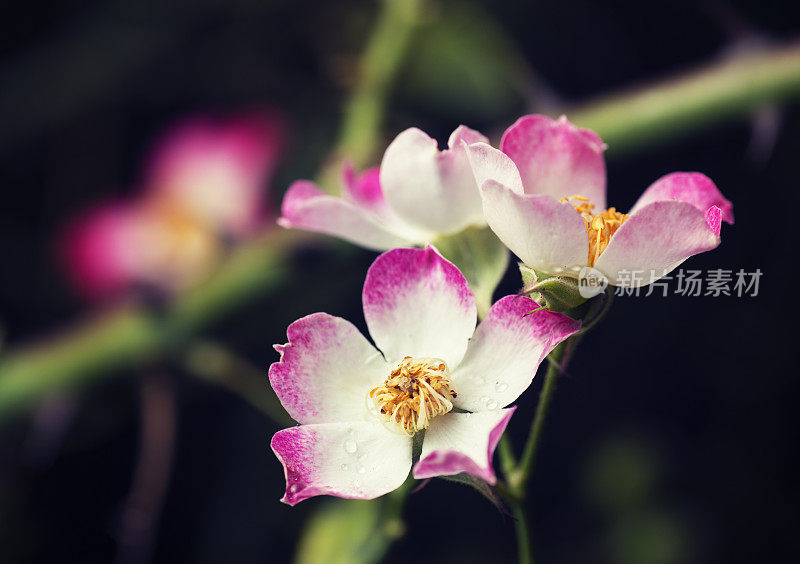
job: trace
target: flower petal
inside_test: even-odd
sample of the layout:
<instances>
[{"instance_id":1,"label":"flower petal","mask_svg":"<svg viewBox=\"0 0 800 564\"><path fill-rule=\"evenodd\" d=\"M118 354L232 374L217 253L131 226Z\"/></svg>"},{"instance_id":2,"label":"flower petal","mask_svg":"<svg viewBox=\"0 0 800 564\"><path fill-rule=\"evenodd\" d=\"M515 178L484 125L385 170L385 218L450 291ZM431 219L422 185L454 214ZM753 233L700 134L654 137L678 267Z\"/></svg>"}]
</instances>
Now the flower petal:
<instances>
[{"instance_id":1,"label":"flower petal","mask_svg":"<svg viewBox=\"0 0 800 564\"><path fill-rule=\"evenodd\" d=\"M603 153L605 146L602 141L594 132L576 127L563 116L556 121L542 115L528 115L521 118L505 131L501 141L501 150L515 162L520 173L527 194L548 194L558 199L574 195L581 195L590 199L597 209L604 209L606 205L606 171Z\"/></svg>"},{"instance_id":2,"label":"flower petal","mask_svg":"<svg viewBox=\"0 0 800 564\"><path fill-rule=\"evenodd\" d=\"M487 143L489 142L488 138L479 132L464 125L459 125L451 134L448 140L448 148L452 149L462 144L462 142L467 144L467 145L475 143Z\"/></svg>"},{"instance_id":3,"label":"flower petal","mask_svg":"<svg viewBox=\"0 0 800 564\"><path fill-rule=\"evenodd\" d=\"M382 356L351 323L341 318L324 313L315 313L295 321L287 328L288 344L274 346L281 356L280 361L272 364L269 371L269 381L288 413L297 421L304 424L340 421L359 421L369 416L364 404L367 393L388 375L388 368Z\"/></svg>"},{"instance_id":4,"label":"flower petal","mask_svg":"<svg viewBox=\"0 0 800 564\"><path fill-rule=\"evenodd\" d=\"M373 167L357 174L351 163L345 163L342 173L342 179L343 193L345 197L355 203L360 207L375 212L377 216L385 213L388 209L379 180L379 167Z\"/></svg>"},{"instance_id":5,"label":"flower petal","mask_svg":"<svg viewBox=\"0 0 800 564\"><path fill-rule=\"evenodd\" d=\"M390 431L379 422L331 423L298 426L282 430L275 434L271 442L272 449L284 467L286 482L286 491L281 501L291 506L316 495L331 495L351 499L372 499L394 490L404 482L410 470L412 439L408 436Z\"/></svg>"},{"instance_id":6,"label":"flower petal","mask_svg":"<svg viewBox=\"0 0 800 564\"><path fill-rule=\"evenodd\" d=\"M476 143L465 147L467 155L478 185L481 188L487 180L494 180L507 187L516 193L523 194L524 190L520 174L515 164L507 155L485 143Z\"/></svg>"},{"instance_id":7,"label":"flower petal","mask_svg":"<svg viewBox=\"0 0 800 564\"><path fill-rule=\"evenodd\" d=\"M497 182L489 179L482 188L485 216L489 225L501 241L527 265L538 270L553 274L585 266L588 261L588 238L584 221L574 208L569 203L560 203L548 195L519 194Z\"/></svg>"},{"instance_id":8,"label":"flower petal","mask_svg":"<svg viewBox=\"0 0 800 564\"><path fill-rule=\"evenodd\" d=\"M392 209L405 221L415 226L445 234L457 232L471 225L484 225L480 197L461 139L474 140L478 134L466 128L458 128L451 137L452 147L439 152L437 142L419 129L411 128L399 134L386 150L380 167L380 182L387 201Z\"/></svg>"},{"instance_id":9,"label":"flower petal","mask_svg":"<svg viewBox=\"0 0 800 564\"><path fill-rule=\"evenodd\" d=\"M151 198L166 198L210 227L240 237L254 232L265 214L265 198L264 181L271 175L286 142L286 126L282 117L273 112L262 112L225 120L218 120L210 117L198 116L187 120L168 132L157 144L148 164L145 182Z\"/></svg>"},{"instance_id":10,"label":"flower petal","mask_svg":"<svg viewBox=\"0 0 800 564\"><path fill-rule=\"evenodd\" d=\"M297 228L336 236L363 247L375 250L384 250L416 243L417 241L391 231L380 223L379 219L368 211L344 199L326 194L320 190L311 182L301 180L292 184L284 197L282 205L282 216L278 221L279 225L288 228Z\"/></svg>"},{"instance_id":11,"label":"flower petal","mask_svg":"<svg viewBox=\"0 0 800 564\"><path fill-rule=\"evenodd\" d=\"M350 163L346 163L343 168L342 180L344 197L368 212L378 223L387 230L400 236L409 241L423 243L434 240L438 236L435 232L422 229L408 224L401 219L397 215L389 206L382 191L379 179L379 167L374 167L357 174Z\"/></svg>"},{"instance_id":12,"label":"flower petal","mask_svg":"<svg viewBox=\"0 0 800 564\"><path fill-rule=\"evenodd\" d=\"M535 300L522 296L506 296L496 302L477 328L460 365L454 370L451 379L458 396L453 402L456 407L469 411L476 412L507 406L529 387L540 363L557 345L579 330L581 323L562 314L543 310L529 313L539 307Z\"/></svg>"},{"instance_id":13,"label":"flower petal","mask_svg":"<svg viewBox=\"0 0 800 564\"><path fill-rule=\"evenodd\" d=\"M62 251L65 266L77 287L89 297L100 297L118 292L134 283L137 273L134 267L136 261L129 260L128 256L141 251L131 245L132 237L137 220L136 210L132 205L123 203L110 203L101 205L85 213L70 225L61 239L65 242Z\"/></svg>"},{"instance_id":14,"label":"flower petal","mask_svg":"<svg viewBox=\"0 0 800 564\"><path fill-rule=\"evenodd\" d=\"M442 358L451 369L462 359L477 319L475 298L461 272L430 246L425 249L394 249L379 256L368 270L363 292L363 305L367 325L374 342L383 352L388 363L397 363L406 356Z\"/></svg>"},{"instance_id":15,"label":"flower petal","mask_svg":"<svg viewBox=\"0 0 800 564\"><path fill-rule=\"evenodd\" d=\"M596 262L595 268L603 273L612 285L631 287L637 287L651 283L675 268L690 256L713 249L719 245L720 239L709 224L705 213L690 203L679 201L655 201L635 211L618 230Z\"/></svg>"},{"instance_id":16,"label":"flower petal","mask_svg":"<svg viewBox=\"0 0 800 564\"><path fill-rule=\"evenodd\" d=\"M712 180L702 173L688 173L678 172L663 176L647 188L631 210L630 214L655 201L683 201L693 205L705 214L714 205L721 211L720 218L730 224L734 224L733 204L722 195ZM712 221L708 225L713 228ZM718 228L715 234L719 234Z\"/></svg>"},{"instance_id":17,"label":"flower petal","mask_svg":"<svg viewBox=\"0 0 800 564\"><path fill-rule=\"evenodd\" d=\"M467 473L483 480L490 484L496 484L496 478L492 465L494 451L516 407L476 413L450 413L433 419L430 427L426 430L420 459L414 467L413 476L418 479Z\"/></svg>"}]
</instances>

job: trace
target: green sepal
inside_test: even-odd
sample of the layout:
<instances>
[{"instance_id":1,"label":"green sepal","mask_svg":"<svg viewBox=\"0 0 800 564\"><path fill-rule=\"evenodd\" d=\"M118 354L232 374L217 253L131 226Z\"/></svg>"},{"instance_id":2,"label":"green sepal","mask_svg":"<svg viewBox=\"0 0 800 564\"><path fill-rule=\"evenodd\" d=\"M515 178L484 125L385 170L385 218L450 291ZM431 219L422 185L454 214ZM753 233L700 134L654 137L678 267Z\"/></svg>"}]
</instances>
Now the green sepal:
<instances>
[{"instance_id":1,"label":"green sepal","mask_svg":"<svg viewBox=\"0 0 800 564\"><path fill-rule=\"evenodd\" d=\"M572 277L564 276L555 276L537 271L519 262L519 269L523 280L524 286L521 293L530 297L549 310L563 313L578 307L588 300L579 293L578 279Z\"/></svg>"},{"instance_id":2,"label":"green sepal","mask_svg":"<svg viewBox=\"0 0 800 564\"><path fill-rule=\"evenodd\" d=\"M507 249L490 229L484 228L471 227L453 235L441 237L432 243L443 256L457 266L467 280L476 298L479 318L485 316L492 304L494 291L501 280L507 268L509 261L509 254Z\"/></svg>"}]
</instances>

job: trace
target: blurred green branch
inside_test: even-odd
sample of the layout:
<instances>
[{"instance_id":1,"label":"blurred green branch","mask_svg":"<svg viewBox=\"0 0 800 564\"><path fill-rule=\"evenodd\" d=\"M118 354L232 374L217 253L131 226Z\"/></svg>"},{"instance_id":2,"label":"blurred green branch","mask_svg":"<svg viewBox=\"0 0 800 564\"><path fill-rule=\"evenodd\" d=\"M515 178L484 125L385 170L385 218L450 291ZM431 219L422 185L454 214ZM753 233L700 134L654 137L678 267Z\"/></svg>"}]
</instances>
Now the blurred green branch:
<instances>
[{"instance_id":1,"label":"blurred green branch","mask_svg":"<svg viewBox=\"0 0 800 564\"><path fill-rule=\"evenodd\" d=\"M259 368L241 358L223 346L215 343L203 341L192 343L184 355L183 364L188 371L201 378L229 390L254 406L282 427L292 426L296 423L286 412L272 387L265 384L267 373L266 366Z\"/></svg>"},{"instance_id":2,"label":"blurred green branch","mask_svg":"<svg viewBox=\"0 0 800 564\"><path fill-rule=\"evenodd\" d=\"M724 59L689 73L629 91L618 92L581 107L575 108L568 114L570 120L582 127L596 131L609 146L609 151L613 153L636 150L646 144L650 144L727 119L745 116L762 107L797 98L800 94L800 42L786 46L769 49L753 49Z\"/></svg>"},{"instance_id":3,"label":"blurred green branch","mask_svg":"<svg viewBox=\"0 0 800 564\"><path fill-rule=\"evenodd\" d=\"M214 276L203 284L179 297L163 312L156 314L141 307L129 307L71 328L56 336L23 347L4 349L0 363L0 422L28 408L46 394L83 385L110 370L130 365L184 345L206 325L258 296L277 291L290 276L289 265L293 251L313 237L296 231L275 231L270 229L264 236L238 247ZM615 149L640 147L644 142L690 130L721 119L746 115L761 106L781 102L800 95L800 45L796 45L742 55L679 78L636 91L613 96L570 113L571 119L583 126L593 128ZM358 89L354 96L383 97L376 112L371 102L352 103L346 117L339 151L354 150L360 160L366 159L376 148L380 118L391 77L381 69L382 78L363 93ZM398 17L402 27L411 26L401 0L390 0L383 7ZM357 135L358 141L351 140L351 129L357 126L370 129ZM384 43L373 38L369 49L386 49ZM367 55L372 62L377 55ZM399 58L392 64L400 66Z\"/></svg>"},{"instance_id":4,"label":"blurred green branch","mask_svg":"<svg viewBox=\"0 0 800 564\"><path fill-rule=\"evenodd\" d=\"M321 187L330 192L338 192L338 181L343 160L348 159L358 170L369 165L382 145L381 136L382 122L391 88L406 55L414 32L420 21L420 12L423 5L422 0L384 0L384 6L360 62L359 79L345 108L340 139L331 157L318 178Z\"/></svg>"},{"instance_id":5,"label":"blurred green branch","mask_svg":"<svg viewBox=\"0 0 800 564\"><path fill-rule=\"evenodd\" d=\"M108 371L136 364L183 347L189 338L201 330L206 324L258 296L275 290L288 276L288 264L293 250L308 241L310 236L301 233L271 229L265 235L237 248L214 276L196 288L176 298L165 311L155 312L143 307L128 306L91 318L56 335L3 354L0 360L0 422L32 406L39 399L51 393L80 386Z\"/></svg>"}]
</instances>

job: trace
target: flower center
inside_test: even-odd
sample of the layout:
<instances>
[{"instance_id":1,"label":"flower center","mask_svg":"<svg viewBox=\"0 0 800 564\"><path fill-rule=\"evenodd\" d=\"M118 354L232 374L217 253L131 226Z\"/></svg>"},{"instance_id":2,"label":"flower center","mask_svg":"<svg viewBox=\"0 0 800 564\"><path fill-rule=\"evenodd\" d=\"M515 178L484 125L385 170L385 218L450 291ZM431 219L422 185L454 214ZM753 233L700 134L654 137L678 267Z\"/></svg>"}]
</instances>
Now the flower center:
<instances>
[{"instance_id":1,"label":"flower center","mask_svg":"<svg viewBox=\"0 0 800 564\"><path fill-rule=\"evenodd\" d=\"M433 417L449 412L454 407L450 399L458 396L452 388L449 379L449 371L445 362L441 359L427 357L413 358L407 355L389 375L384 384L372 389L366 398L373 403L378 414L399 430L410 435L428 427Z\"/></svg>"},{"instance_id":2,"label":"flower center","mask_svg":"<svg viewBox=\"0 0 800 564\"><path fill-rule=\"evenodd\" d=\"M575 195L558 200L562 202L570 203L581 215L584 220L588 235L589 241L588 266L594 266L597 260L609 243L613 235L625 221L629 218L629 214L620 213L613 207L607 209L598 214L594 214L594 206L589 199L579 195Z\"/></svg>"}]
</instances>

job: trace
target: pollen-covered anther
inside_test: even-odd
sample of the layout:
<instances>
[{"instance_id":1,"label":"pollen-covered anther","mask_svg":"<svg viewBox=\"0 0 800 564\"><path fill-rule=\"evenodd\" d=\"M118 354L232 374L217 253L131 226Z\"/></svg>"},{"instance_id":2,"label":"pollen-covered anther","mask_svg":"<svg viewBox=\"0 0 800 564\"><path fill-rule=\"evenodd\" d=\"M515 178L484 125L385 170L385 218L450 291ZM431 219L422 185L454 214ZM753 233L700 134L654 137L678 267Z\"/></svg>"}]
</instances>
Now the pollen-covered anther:
<instances>
[{"instance_id":1,"label":"pollen-covered anther","mask_svg":"<svg viewBox=\"0 0 800 564\"><path fill-rule=\"evenodd\" d=\"M410 435L428 427L434 417L451 411L453 407L452 400L458 395L452 388L449 378L449 371L445 362L441 359L427 357L413 358L407 355L389 375L384 384L371 390L368 395L368 401L372 402L378 414L395 428Z\"/></svg>"},{"instance_id":2,"label":"pollen-covered anther","mask_svg":"<svg viewBox=\"0 0 800 564\"><path fill-rule=\"evenodd\" d=\"M559 199L560 202L569 203L581 214L587 230L589 242L588 265L594 266L598 258L606 248L614 234L625 221L629 218L629 214L620 213L613 207L607 209L598 214L594 214L594 206L589 199L579 195Z\"/></svg>"}]
</instances>

